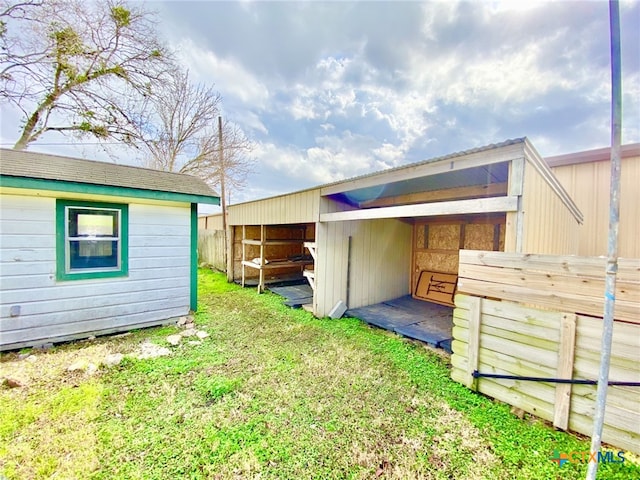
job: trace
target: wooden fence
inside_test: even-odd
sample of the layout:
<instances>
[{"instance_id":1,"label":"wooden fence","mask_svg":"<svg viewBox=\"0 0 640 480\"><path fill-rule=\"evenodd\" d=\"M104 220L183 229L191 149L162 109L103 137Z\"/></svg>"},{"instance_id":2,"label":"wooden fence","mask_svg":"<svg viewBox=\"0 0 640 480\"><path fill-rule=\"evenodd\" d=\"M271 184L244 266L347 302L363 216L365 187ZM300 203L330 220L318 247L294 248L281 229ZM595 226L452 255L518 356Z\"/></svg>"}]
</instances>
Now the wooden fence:
<instances>
[{"instance_id":1,"label":"wooden fence","mask_svg":"<svg viewBox=\"0 0 640 480\"><path fill-rule=\"evenodd\" d=\"M557 428L568 429L588 435L592 433L596 391L596 385L569 384L513 379L475 378L473 372L515 376L591 380L598 380L603 307L605 259L601 257L565 257L462 250L460 254L460 265L453 333L452 378L469 387L554 423ZM619 264L610 376L611 381L640 382L640 260L621 259ZM603 440L617 447L640 453L640 388L627 386L609 386Z\"/></svg>"},{"instance_id":2,"label":"wooden fence","mask_svg":"<svg viewBox=\"0 0 640 480\"><path fill-rule=\"evenodd\" d=\"M198 262L213 266L215 268L221 271L226 271L226 261L225 252L226 248L224 230L200 230L198 233Z\"/></svg>"}]
</instances>

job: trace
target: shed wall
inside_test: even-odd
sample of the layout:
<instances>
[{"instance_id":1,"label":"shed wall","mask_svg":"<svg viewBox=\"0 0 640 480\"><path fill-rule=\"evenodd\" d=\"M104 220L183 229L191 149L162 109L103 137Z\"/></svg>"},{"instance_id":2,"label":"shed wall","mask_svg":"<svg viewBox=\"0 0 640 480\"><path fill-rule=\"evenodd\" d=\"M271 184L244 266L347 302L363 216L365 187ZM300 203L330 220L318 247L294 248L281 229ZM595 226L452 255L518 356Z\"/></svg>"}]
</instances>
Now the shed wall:
<instances>
[{"instance_id":1,"label":"shed wall","mask_svg":"<svg viewBox=\"0 0 640 480\"><path fill-rule=\"evenodd\" d=\"M213 231L219 230L223 230L223 218L221 213L217 214L202 216L198 217L198 231L208 230Z\"/></svg>"},{"instance_id":2,"label":"shed wall","mask_svg":"<svg viewBox=\"0 0 640 480\"><path fill-rule=\"evenodd\" d=\"M299 223L315 223L319 217L320 189L315 189L246 203L228 206L228 225L269 225Z\"/></svg>"},{"instance_id":3,"label":"shed wall","mask_svg":"<svg viewBox=\"0 0 640 480\"><path fill-rule=\"evenodd\" d=\"M1 205L0 229L2 233L0 290L2 294L0 306L0 348L14 348L46 341L61 341L93 334L106 333L163 323L167 319L189 313L190 299L190 205L176 206L129 203L129 275L123 278L69 281L56 281L56 255L55 198L11 195L3 195ZM20 316L10 317L10 306L20 305Z\"/></svg>"},{"instance_id":4,"label":"shed wall","mask_svg":"<svg viewBox=\"0 0 640 480\"><path fill-rule=\"evenodd\" d=\"M525 166L523 192L523 212L522 253L548 254L577 254L579 225L571 213L551 187L531 164L527 162Z\"/></svg>"},{"instance_id":5,"label":"shed wall","mask_svg":"<svg viewBox=\"0 0 640 480\"><path fill-rule=\"evenodd\" d=\"M581 163L555 167L552 170L584 214L585 220L579 231L577 254L587 256L607 255L607 246L609 211L610 164L607 160L599 162ZM640 155L629 158L623 158L621 164L619 246L619 256L629 258L640 258L640 188Z\"/></svg>"},{"instance_id":6,"label":"shed wall","mask_svg":"<svg viewBox=\"0 0 640 480\"><path fill-rule=\"evenodd\" d=\"M316 301L315 312L318 317L326 316L338 301L342 300L350 309L373 304L411 293L410 292L410 272L412 233L412 225L394 219L369 220L320 223L316 235L318 260L315 266L316 278ZM349 250L349 237L351 237L351 247ZM347 285L350 289L347 296Z\"/></svg>"}]
</instances>

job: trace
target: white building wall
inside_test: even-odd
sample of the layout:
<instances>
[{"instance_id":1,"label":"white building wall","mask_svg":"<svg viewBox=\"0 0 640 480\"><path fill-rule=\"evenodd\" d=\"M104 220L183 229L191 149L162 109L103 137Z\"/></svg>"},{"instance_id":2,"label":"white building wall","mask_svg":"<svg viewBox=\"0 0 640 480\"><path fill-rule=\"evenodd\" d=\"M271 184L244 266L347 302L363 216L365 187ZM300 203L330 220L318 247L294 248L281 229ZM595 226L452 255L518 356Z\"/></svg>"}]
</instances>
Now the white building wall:
<instances>
[{"instance_id":1,"label":"white building wall","mask_svg":"<svg viewBox=\"0 0 640 480\"><path fill-rule=\"evenodd\" d=\"M3 194L0 209L0 337L0 349L14 348L52 341L60 341L163 323L167 319L189 313L190 298L190 208L188 204L176 206L129 203L129 273L127 277L65 281L56 281L56 263L55 198ZM20 308L19 316L11 316L11 306Z\"/></svg>"},{"instance_id":2,"label":"white building wall","mask_svg":"<svg viewBox=\"0 0 640 480\"><path fill-rule=\"evenodd\" d=\"M410 293L410 271L412 240L412 225L395 219L380 219L373 220L326 222L317 224L316 237L318 260L315 266L316 278L316 297L315 314L320 317L328 315L335 304L342 299L350 309L378 303ZM349 254L349 237L351 237L351 248Z\"/></svg>"}]
</instances>

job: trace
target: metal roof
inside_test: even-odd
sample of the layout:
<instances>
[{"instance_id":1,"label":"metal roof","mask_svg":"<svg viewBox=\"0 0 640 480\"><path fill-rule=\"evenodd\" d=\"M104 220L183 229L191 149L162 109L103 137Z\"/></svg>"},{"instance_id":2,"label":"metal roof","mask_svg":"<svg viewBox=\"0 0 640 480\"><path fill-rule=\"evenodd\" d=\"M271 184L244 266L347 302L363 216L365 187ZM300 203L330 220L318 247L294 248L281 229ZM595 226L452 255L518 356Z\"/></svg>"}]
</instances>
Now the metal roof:
<instances>
[{"instance_id":1,"label":"metal roof","mask_svg":"<svg viewBox=\"0 0 640 480\"><path fill-rule=\"evenodd\" d=\"M174 173L97 161L32 152L7 149L0 149L0 175L5 176L114 187L210 197L220 197L202 179L186 174Z\"/></svg>"},{"instance_id":2,"label":"metal roof","mask_svg":"<svg viewBox=\"0 0 640 480\"><path fill-rule=\"evenodd\" d=\"M377 171L322 185L315 188L324 188L375 176L382 175L386 175L393 172L429 164L448 160L452 160L456 158L466 156L471 154L494 150L499 148L517 144L522 144L526 142L526 137L511 139L498 143L470 149L432 158L379 171Z\"/></svg>"}]
</instances>

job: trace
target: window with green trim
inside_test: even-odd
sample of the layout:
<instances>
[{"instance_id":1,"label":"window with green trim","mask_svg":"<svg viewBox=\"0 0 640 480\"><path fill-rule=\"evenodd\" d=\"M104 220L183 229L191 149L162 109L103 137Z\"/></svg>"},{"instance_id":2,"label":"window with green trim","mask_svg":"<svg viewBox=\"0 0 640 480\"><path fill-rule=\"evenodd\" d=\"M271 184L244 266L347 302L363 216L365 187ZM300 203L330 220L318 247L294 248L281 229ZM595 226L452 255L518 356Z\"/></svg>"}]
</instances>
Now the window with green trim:
<instances>
[{"instance_id":1,"label":"window with green trim","mask_svg":"<svg viewBox=\"0 0 640 480\"><path fill-rule=\"evenodd\" d=\"M64 280L117 277L128 275L128 205L118 204L76 201L58 199L56 206L57 252L57 279Z\"/></svg>"}]
</instances>

